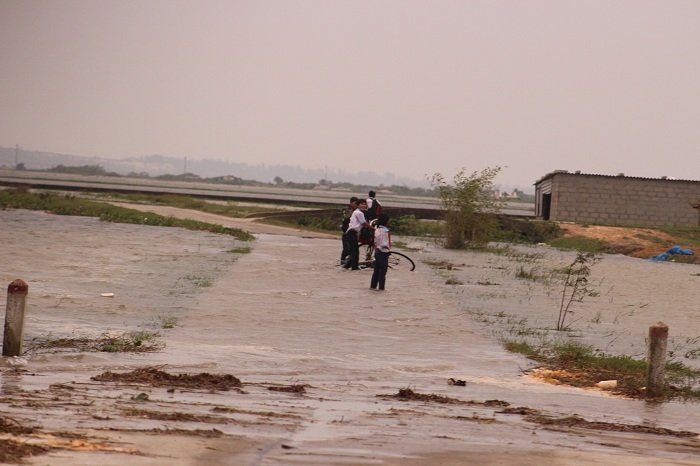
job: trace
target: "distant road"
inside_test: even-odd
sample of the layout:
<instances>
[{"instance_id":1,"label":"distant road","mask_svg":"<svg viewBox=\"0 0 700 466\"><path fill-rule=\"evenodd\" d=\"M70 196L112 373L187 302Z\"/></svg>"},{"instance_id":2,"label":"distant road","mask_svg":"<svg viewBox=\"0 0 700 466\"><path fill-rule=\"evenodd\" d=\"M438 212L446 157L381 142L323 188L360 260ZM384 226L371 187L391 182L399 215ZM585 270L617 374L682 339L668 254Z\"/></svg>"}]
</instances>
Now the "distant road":
<instances>
[{"instance_id":1,"label":"distant road","mask_svg":"<svg viewBox=\"0 0 700 466\"><path fill-rule=\"evenodd\" d=\"M25 185L37 189L53 189L95 191L137 192L159 194L179 194L217 199L268 203L278 201L286 203L307 204L307 203L341 205L345 205L351 196L362 197L366 194L342 190L317 189L307 190L269 186L269 187L241 186L195 181L191 182L119 177L73 175L58 173L0 169L0 185L9 186ZM378 190L379 201L386 207L407 208L433 210L439 209L438 200L433 198L399 195ZM534 204L509 203L502 212L507 215L522 216L534 216Z\"/></svg>"}]
</instances>

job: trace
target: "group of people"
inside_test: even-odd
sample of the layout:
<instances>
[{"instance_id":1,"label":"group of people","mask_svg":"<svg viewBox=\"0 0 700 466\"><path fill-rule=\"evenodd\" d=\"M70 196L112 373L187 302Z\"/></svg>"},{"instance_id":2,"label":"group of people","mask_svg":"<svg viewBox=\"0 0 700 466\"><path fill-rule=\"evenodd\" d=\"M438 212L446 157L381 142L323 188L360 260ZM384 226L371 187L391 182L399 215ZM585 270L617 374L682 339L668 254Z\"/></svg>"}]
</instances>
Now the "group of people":
<instances>
[{"instance_id":1,"label":"group of people","mask_svg":"<svg viewBox=\"0 0 700 466\"><path fill-rule=\"evenodd\" d=\"M389 217L381 212L381 205L377 199L374 191L370 190L366 199L351 197L349 204L343 211L342 232L342 244L341 263L344 269L359 270L359 251L361 234L366 231L373 239L375 259L374 269L370 285L371 289L384 290L389 257L391 249L391 239L388 227Z\"/></svg>"}]
</instances>

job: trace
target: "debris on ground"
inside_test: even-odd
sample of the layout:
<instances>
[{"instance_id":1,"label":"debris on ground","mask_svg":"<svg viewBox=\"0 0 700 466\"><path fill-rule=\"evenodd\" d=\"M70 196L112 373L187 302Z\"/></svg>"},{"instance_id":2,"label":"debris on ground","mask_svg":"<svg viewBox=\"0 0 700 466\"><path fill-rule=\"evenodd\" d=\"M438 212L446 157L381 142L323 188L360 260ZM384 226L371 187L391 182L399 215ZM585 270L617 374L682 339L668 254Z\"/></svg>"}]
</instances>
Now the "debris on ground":
<instances>
[{"instance_id":1,"label":"debris on ground","mask_svg":"<svg viewBox=\"0 0 700 466\"><path fill-rule=\"evenodd\" d=\"M110 382L133 383L150 385L156 387L175 387L197 389L222 390L227 390L241 387L242 383L239 379L229 374L221 374L217 375L206 373L202 373L193 375L185 374L177 374L175 375L164 372L153 367L142 368L126 373L116 373L109 371L91 378L93 380L101 382Z\"/></svg>"},{"instance_id":2,"label":"debris on ground","mask_svg":"<svg viewBox=\"0 0 700 466\"><path fill-rule=\"evenodd\" d=\"M656 255L650 257L649 260L656 261L665 261L670 260L673 256L678 255L694 255L693 250L681 248L678 244L669 249L664 252L664 253Z\"/></svg>"},{"instance_id":3,"label":"debris on ground","mask_svg":"<svg viewBox=\"0 0 700 466\"><path fill-rule=\"evenodd\" d=\"M306 393L306 387L309 385L302 385L296 384L298 385L276 386L271 386L267 389L271 391L288 392L293 393L302 394Z\"/></svg>"}]
</instances>

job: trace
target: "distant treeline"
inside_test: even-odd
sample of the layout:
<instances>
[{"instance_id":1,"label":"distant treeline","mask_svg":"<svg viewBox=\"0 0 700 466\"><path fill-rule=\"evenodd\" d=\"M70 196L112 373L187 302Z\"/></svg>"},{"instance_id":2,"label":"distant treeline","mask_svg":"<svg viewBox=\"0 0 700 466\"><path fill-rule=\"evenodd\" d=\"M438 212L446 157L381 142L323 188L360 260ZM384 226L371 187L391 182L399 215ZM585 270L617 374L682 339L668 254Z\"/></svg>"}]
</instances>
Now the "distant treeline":
<instances>
[{"instance_id":1,"label":"distant treeline","mask_svg":"<svg viewBox=\"0 0 700 466\"><path fill-rule=\"evenodd\" d=\"M286 181L279 177L275 177L274 182L262 182L254 180L247 180L232 175L207 178L191 173L187 173L175 175L168 174L152 177L147 172L130 172L126 177L132 178L153 179L171 181L202 182L233 185L252 186L272 186L302 189L345 189L356 192L367 192L371 189L379 192L388 191L398 194L417 196L435 197L436 193L433 189L417 188L395 185L389 186L379 185L381 186L360 185L344 182L332 182L325 180L321 180L317 183L303 183ZM50 172L96 176L123 177L114 172L109 172L100 165L67 166L60 164L46 171Z\"/></svg>"},{"instance_id":2,"label":"distant treeline","mask_svg":"<svg viewBox=\"0 0 700 466\"><path fill-rule=\"evenodd\" d=\"M130 172L125 176L131 178L153 179L170 181L201 182L246 186L272 186L302 189L323 189L327 190L340 189L362 193L374 190L379 194L386 192L409 196L437 197L438 195L435 189L428 189L420 187L412 187L396 185L387 186L383 185L375 186L371 185L355 184L347 182L333 182L329 180L322 179L317 183L286 181L278 176L274 178L274 182L264 182L253 180L247 180L231 175L207 178L191 173L187 173L175 175L169 174L151 177L147 172ZM67 166L60 164L46 171L50 172L97 176L123 177L114 172L109 172L100 165ZM515 189L514 193L518 195L518 199L510 199L513 201L534 202L535 197Z\"/></svg>"}]
</instances>

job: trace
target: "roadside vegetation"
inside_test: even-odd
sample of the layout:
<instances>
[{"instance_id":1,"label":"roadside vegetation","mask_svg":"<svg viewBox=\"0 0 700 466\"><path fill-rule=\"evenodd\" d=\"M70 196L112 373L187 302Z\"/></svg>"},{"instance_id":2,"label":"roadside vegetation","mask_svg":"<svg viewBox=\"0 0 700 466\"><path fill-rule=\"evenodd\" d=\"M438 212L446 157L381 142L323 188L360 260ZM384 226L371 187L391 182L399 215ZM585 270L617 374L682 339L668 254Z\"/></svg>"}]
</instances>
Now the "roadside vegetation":
<instances>
[{"instance_id":1,"label":"roadside vegetation","mask_svg":"<svg viewBox=\"0 0 700 466\"><path fill-rule=\"evenodd\" d=\"M248 205L236 202L220 201L211 201L186 195L170 194L121 193L102 193L104 194L94 195L94 199L100 201L119 202L123 202L152 205L160 205L186 209L196 210L204 212L236 218L242 218L252 213L259 213L276 212L280 209L258 205Z\"/></svg>"},{"instance_id":2,"label":"roadside vegetation","mask_svg":"<svg viewBox=\"0 0 700 466\"><path fill-rule=\"evenodd\" d=\"M525 371L540 379L551 383L606 390L617 395L636 398L646 398L647 362L645 358L608 353L577 341L583 334L573 326L584 316L574 314L585 300L600 297L598 289L604 280L600 278L593 280L592 272L603 257L592 252L578 251L570 263L560 265L543 262L544 254L521 252L510 245L493 245L481 250L506 258L511 266L498 266L504 274L529 283L525 300L534 293L543 293L551 299L556 320L549 323L528 324L528 317L502 312L487 313L477 308L467 310L476 321L488 326L508 351L522 354L538 363L538 367ZM687 401L700 401L700 371L683 363L680 359L693 360L700 358L700 337L669 341L668 361L665 367L665 386L663 399L677 399ZM460 284L454 273L466 264L456 264L445 261L425 262L436 270L437 275L447 278L446 285ZM479 293L485 300L504 298L504 294L491 289ZM622 312L631 317L635 311L620 308L610 323L617 325ZM586 317L587 326L601 322L601 311L595 315ZM491 281L481 279L476 285L499 285ZM622 330L610 334L613 341L623 334Z\"/></svg>"},{"instance_id":3,"label":"roadside vegetation","mask_svg":"<svg viewBox=\"0 0 700 466\"><path fill-rule=\"evenodd\" d=\"M111 222L158 226L179 227L192 230L205 231L233 236L237 239L244 241L253 240L253 236L247 232L239 229L229 228L204 222L167 217L152 213L144 213L136 210L115 206L107 203L82 198L71 195L60 195L47 192L37 193L21 188L6 190L0 190L0 208L5 209L10 208L46 211L58 215L67 215L96 217L103 221Z\"/></svg>"},{"instance_id":4,"label":"roadside vegetation","mask_svg":"<svg viewBox=\"0 0 700 466\"><path fill-rule=\"evenodd\" d=\"M573 312L571 308L574 303L580 303L586 298L590 296L597 296L598 292L589 287L589 278L592 267L601 260L601 256L588 252L578 251L576 257L572 263L562 271L563 278L562 282L563 286L556 329L561 330L567 329L566 320Z\"/></svg>"},{"instance_id":5,"label":"roadside vegetation","mask_svg":"<svg viewBox=\"0 0 700 466\"><path fill-rule=\"evenodd\" d=\"M497 166L467 175L464 168L456 174L451 182L447 181L443 175L439 173L434 174L430 181L438 193L442 210L445 229L444 246L449 249L460 249L478 247L482 247L495 239L498 228L498 223L495 216L503 206L503 201L492 197L491 190L495 176L500 172L501 168Z\"/></svg>"},{"instance_id":6,"label":"roadside vegetation","mask_svg":"<svg viewBox=\"0 0 700 466\"><path fill-rule=\"evenodd\" d=\"M559 383L583 388L596 386L601 381L616 381L615 385L605 389L612 393L634 398L644 398L647 381L647 361L623 355L612 355L594 350L592 346L584 345L576 342L554 343L536 346L522 340L504 340L504 347L509 351L522 354L542 365L535 372L542 378L549 379ZM700 381L700 371L691 368L677 361L669 361L666 365L664 398L700 401L700 389L697 385Z\"/></svg>"},{"instance_id":7,"label":"roadside vegetation","mask_svg":"<svg viewBox=\"0 0 700 466\"><path fill-rule=\"evenodd\" d=\"M571 236L569 237L563 237L553 238L547 242L551 246L562 249L568 249L588 252L595 254L613 254L617 252L611 244L599 239L589 238L582 236Z\"/></svg>"},{"instance_id":8,"label":"roadside vegetation","mask_svg":"<svg viewBox=\"0 0 700 466\"><path fill-rule=\"evenodd\" d=\"M339 236L341 235L341 209L337 209L337 215L325 215L321 217L314 215L302 213L296 216L292 216L285 218L276 218L272 217L261 220L265 223L283 226L293 226L305 229L335 233ZM423 237L442 237L444 234L444 226L442 222L431 220L418 219L413 215L405 215L397 217L392 217L389 226L393 235Z\"/></svg>"}]
</instances>

